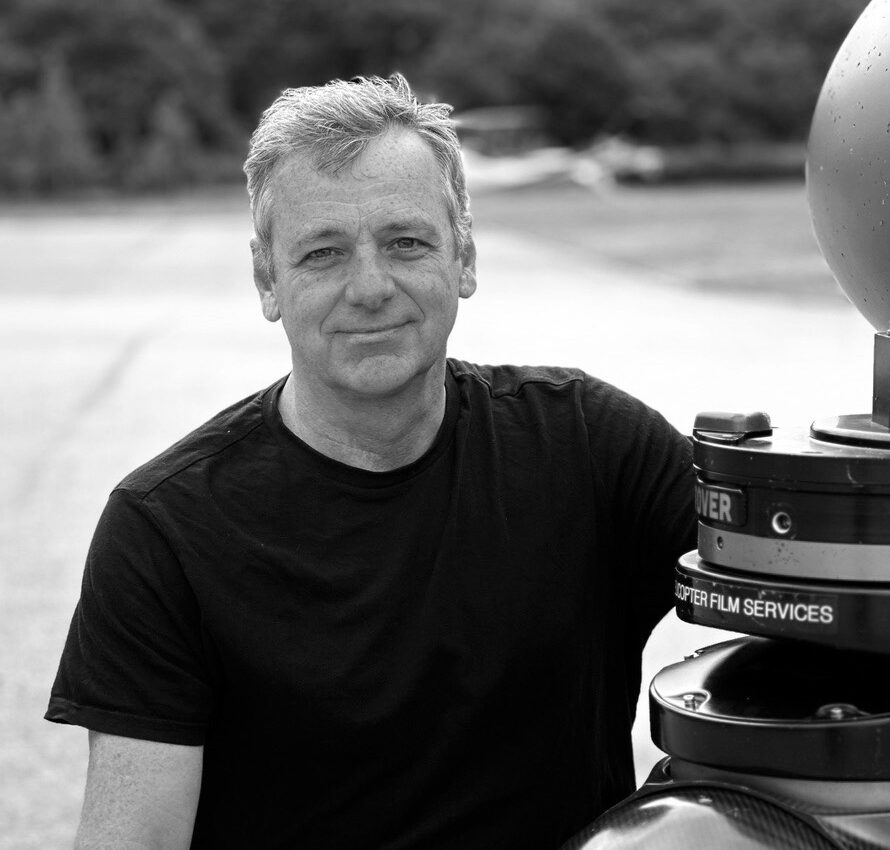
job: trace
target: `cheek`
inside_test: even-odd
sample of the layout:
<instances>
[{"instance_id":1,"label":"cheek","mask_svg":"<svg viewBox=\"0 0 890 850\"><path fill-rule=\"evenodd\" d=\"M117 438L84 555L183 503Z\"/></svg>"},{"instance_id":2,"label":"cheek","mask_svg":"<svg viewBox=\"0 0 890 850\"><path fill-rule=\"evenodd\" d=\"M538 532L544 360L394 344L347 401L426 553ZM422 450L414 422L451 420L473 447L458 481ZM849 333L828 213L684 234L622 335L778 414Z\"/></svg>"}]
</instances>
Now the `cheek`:
<instances>
[{"instance_id":1,"label":"cheek","mask_svg":"<svg viewBox=\"0 0 890 850\"><path fill-rule=\"evenodd\" d=\"M429 274L424 275L422 282L416 289L416 299L430 310L442 313L447 313L455 309L458 298L460 273L450 266L443 268L439 267Z\"/></svg>"},{"instance_id":2,"label":"cheek","mask_svg":"<svg viewBox=\"0 0 890 850\"><path fill-rule=\"evenodd\" d=\"M325 318L335 308L337 300L335 296L331 294L331 288L294 281L288 283L287 289L284 295L284 307L293 326L303 327L308 330L314 326L318 327Z\"/></svg>"},{"instance_id":3,"label":"cheek","mask_svg":"<svg viewBox=\"0 0 890 850\"><path fill-rule=\"evenodd\" d=\"M457 296L440 290L435 297L428 302L428 306L425 311L428 324L436 335L442 337L447 336L455 322L457 311Z\"/></svg>"},{"instance_id":4,"label":"cheek","mask_svg":"<svg viewBox=\"0 0 890 850\"><path fill-rule=\"evenodd\" d=\"M292 347L299 349L305 349L312 346L321 321L317 314L317 307L307 298L296 298L291 295L279 300L282 322L286 335Z\"/></svg>"}]
</instances>

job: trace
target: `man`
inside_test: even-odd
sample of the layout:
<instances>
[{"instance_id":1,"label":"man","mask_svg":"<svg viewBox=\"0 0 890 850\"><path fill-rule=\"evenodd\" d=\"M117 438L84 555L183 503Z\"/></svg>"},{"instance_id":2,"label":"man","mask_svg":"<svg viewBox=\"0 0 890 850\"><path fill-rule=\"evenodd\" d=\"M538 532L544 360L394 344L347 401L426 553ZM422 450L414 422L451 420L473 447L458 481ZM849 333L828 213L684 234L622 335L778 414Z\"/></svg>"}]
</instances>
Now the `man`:
<instances>
[{"instance_id":1,"label":"man","mask_svg":"<svg viewBox=\"0 0 890 850\"><path fill-rule=\"evenodd\" d=\"M459 147L445 105L420 104L399 75L286 91L263 116L245 166L255 223L254 274L265 318L283 323L293 353L290 376L226 410L126 479L113 491L90 548L83 588L46 717L90 728L90 764L78 847L239 848L554 848L634 787L630 740L643 642L671 603L673 561L695 545L689 446L662 418L631 397L576 370L479 367L445 357L459 299L475 292L475 255Z\"/></svg>"}]
</instances>

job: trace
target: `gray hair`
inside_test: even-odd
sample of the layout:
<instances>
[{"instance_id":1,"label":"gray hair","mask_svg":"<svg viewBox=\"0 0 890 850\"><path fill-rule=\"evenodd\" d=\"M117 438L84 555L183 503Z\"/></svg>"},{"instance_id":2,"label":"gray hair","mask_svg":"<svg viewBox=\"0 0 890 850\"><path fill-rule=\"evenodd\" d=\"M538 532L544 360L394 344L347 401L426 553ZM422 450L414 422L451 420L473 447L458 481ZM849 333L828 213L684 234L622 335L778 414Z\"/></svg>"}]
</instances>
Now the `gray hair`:
<instances>
[{"instance_id":1,"label":"gray hair","mask_svg":"<svg viewBox=\"0 0 890 850\"><path fill-rule=\"evenodd\" d=\"M249 153L244 165L260 262L268 275L272 278L272 177L280 163L294 153L307 153L320 171L335 173L355 160L371 141L393 127L402 127L415 131L429 146L443 175L443 192L458 255L462 257L470 242L471 216L459 140L451 118L452 106L442 103L420 104L403 75L397 73L386 79L377 76L354 78L350 81L336 80L321 86L286 89L264 113L251 139Z\"/></svg>"}]
</instances>

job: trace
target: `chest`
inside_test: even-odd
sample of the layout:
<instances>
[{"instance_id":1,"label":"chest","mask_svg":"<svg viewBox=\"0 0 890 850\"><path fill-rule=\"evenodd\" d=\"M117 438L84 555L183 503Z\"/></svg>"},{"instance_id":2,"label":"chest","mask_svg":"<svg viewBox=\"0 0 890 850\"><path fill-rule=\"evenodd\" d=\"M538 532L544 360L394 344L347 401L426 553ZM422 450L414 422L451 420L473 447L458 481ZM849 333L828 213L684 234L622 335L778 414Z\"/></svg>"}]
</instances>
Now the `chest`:
<instances>
[{"instance_id":1,"label":"chest","mask_svg":"<svg viewBox=\"0 0 890 850\"><path fill-rule=\"evenodd\" d=\"M597 600L596 510L580 469L575 480L531 469L519 457L504 469L452 459L433 475L387 494L308 485L279 501L279 518L232 529L211 577L202 572L196 579L199 596L204 592L205 629L218 669L225 701L242 716L276 705L316 739L366 740L369 732L385 737L419 734L416 717L431 719L442 705L464 706L466 725L476 715L527 697L529 683L546 682L565 699L577 676L579 657Z\"/></svg>"}]
</instances>

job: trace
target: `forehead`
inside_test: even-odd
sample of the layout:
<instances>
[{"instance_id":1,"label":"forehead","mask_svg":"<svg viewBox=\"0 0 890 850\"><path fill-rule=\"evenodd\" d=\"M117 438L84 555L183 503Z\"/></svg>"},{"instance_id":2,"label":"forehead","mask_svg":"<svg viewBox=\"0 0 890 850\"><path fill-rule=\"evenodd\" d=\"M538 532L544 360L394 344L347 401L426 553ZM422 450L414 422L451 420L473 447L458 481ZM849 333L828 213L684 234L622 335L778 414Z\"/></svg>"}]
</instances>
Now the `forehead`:
<instances>
[{"instance_id":1,"label":"forehead","mask_svg":"<svg viewBox=\"0 0 890 850\"><path fill-rule=\"evenodd\" d=\"M292 154L278 168L273 178L273 236L281 226L291 232L318 223L340 222L349 225L393 217L421 217L440 227L448 227L449 221L442 172L428 144L413 131L393 130L371 141L359 157L335 173L319 171L309 155L301 153Z\"/></svg>"}]
</instances>

